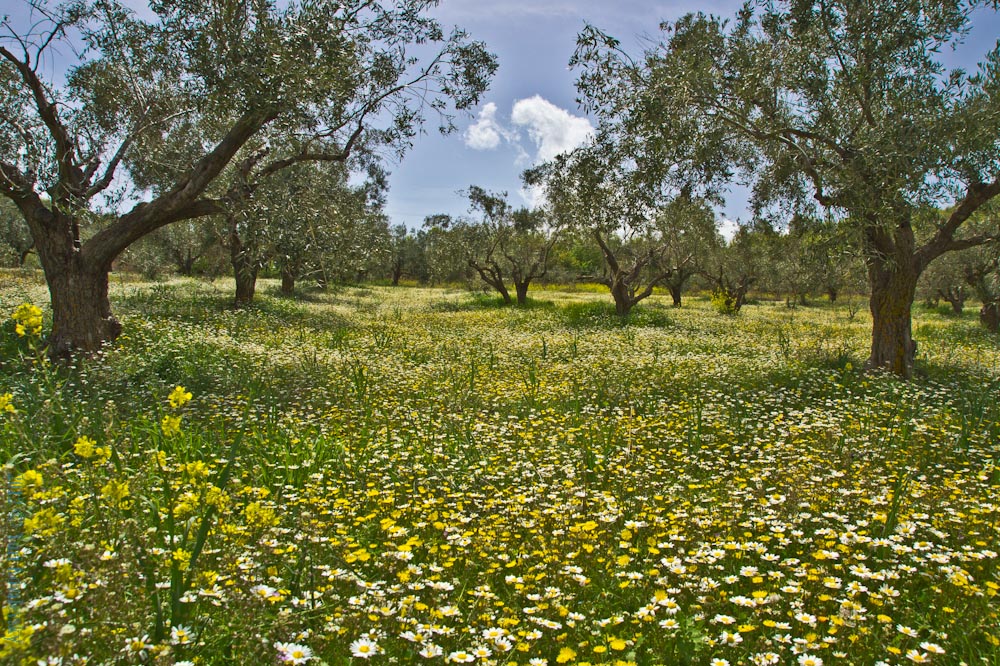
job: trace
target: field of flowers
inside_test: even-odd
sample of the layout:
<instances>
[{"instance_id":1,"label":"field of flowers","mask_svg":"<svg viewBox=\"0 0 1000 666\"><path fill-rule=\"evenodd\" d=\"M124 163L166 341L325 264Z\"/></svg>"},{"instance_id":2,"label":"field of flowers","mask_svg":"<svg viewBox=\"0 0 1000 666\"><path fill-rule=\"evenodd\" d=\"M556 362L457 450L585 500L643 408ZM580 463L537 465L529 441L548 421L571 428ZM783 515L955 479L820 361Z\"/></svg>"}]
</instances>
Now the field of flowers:
<instances>
[{"instance_id":1,"label":"field of flowers","mask_svg":"<svg viewBox=\"0 0 1000 666\"><path fill-rule=\"evenodd\" d=\"M910 384L861 372L871 320L842 306L749 305L739 317L723 317L696 298L677 311L655 297L625 324L614 319L606 294L546 291L528 309L506 308L463 292L409 288L346 288L285 300L267 283L254 311L229 311L230 285L190 282L116 284L112 297L126 332L102 358L55 368L37 354L36 313L21 303L40 305L44 335L47 294L37 275L9 272L0 276L0 393L0 593L4 604L0 664L631 664L1000 664L1000 345L974 322L917 309L918 379Z\"/></svg>"}]
</instances>

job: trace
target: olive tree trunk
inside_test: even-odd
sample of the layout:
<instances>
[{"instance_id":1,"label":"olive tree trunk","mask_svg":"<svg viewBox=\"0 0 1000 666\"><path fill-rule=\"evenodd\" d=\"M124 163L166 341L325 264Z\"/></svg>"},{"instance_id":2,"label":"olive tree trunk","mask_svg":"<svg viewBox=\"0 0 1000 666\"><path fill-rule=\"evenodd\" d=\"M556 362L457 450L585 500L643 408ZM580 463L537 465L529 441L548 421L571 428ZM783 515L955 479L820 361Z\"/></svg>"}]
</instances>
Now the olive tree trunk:
<instances>
[{"instance_id":1,"label":"olive tree trunk","mask_svg":"<svg viewBox=\"0 0 1000 666\"><path fill-rule=\"evenodd\" d=\"M296 280L296 276L295 272L291 266L283 265L281 270L281 293L285 295L290 295L294 294L294 289Z\"/></svg>"},{"instance_id":2,"label":"olive tree trunk","mask_svg":"<svg viewBox=\"0 0 1000 666\"><path fill-rule=\"evenodd\" d=\"M230 234L230 255L235 281L235 291L234 306L238 308L249 307L253 302L259 267L250 249L244 246L234 226Z\"/></svg>"},{"instance_id":3,"label":"olive tree trunk","mask_svg":"<svg viewBox=\"0 0 1000 666\"><path fill-rule=\"evenodd\" d=\"M526 281L520 282L515 281L516 300L518 305L525 305L527 301L527 294L529 286L529 282Z\"/></svg>"},{"instance_id":4,"label":"olive tree trunk","mask_svg":"<svg viewBox=\"0 0 1000 666\"><path fill-rule=\"evenodd\" d=\"M46 267L45 273L49 288L53 313L53 325L48 344L50 357L66 358L75 350L90 354L98 351L105 342L115 340L121 332L121 326L112 313L108 292L108 270L91 269L75 261L66 265Z\"/></svg>"},{"instance_id":5,"label":"olive tree trunk","mask_svg":"<svg viewBox=\"0 0 1000 666\"><path fill-rule=\"evenodd\" d=\"M980 322L985 328L991 332L996 333L1000 330L1000 302L993 300L983 304L979 314Z\"/></svg>"},{"instance_id":6,"label":"olive tree trunk","mask_svg":"<svg viewBox=\"0 0 1000 666\"><path fill-rule=\"evenodd\" d=\"M870 261L869 274L871 293L869 305L873 320L871 351L867 364L869 368L883 369L904 378L912 377L916 346L912 337L911 316L919 273L910 262L892 262L888 261Z\"/></svg>"},{"instance_id":7,"label":"olive tree trunk","mask_svg":"<svg viewBox=\"0 0 1000 666\"><path fill-rule=\"evenodd\" d=\"M672 306L676 308L682 307L682 289L680 286L673 284L669 284L668 287L672 300Z\"/></svg>"}]
</instances>

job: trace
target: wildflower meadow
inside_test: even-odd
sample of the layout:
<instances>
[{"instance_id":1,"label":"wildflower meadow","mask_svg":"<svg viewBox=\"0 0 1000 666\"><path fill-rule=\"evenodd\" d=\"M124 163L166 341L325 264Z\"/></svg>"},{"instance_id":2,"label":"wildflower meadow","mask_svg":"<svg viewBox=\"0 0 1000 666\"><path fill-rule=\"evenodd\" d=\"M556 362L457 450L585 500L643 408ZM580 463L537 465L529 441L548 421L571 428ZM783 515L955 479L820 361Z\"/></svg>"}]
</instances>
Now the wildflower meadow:
<instances>
[{"instance_id":1,"label":"wildflower meadow","mask_svg":"<svg viewBox=\"0 0 1000 666\"><path fill-rule=\"evenodd\" d=\"M974 319L916 309L917 373L912 383L864 370L872 320L846 305L752 302L737 316L721 316L706 298L688 298L679 310L658 294L622 322L602 293L536 290L527 307L505 307L459 290L350 286L286 299L264 280L254 309L231 311L231 284L176 280L157 284L119 281L111 289L125 333L99 355L64 366L48 361L41 347L50 318L45 284L32 272L7 271L0 282L0 463L0 591L3 607L0 664L232 664L775 665L1000 664L1000 490L1000 345Z\"/></svg>"}]
</instances>

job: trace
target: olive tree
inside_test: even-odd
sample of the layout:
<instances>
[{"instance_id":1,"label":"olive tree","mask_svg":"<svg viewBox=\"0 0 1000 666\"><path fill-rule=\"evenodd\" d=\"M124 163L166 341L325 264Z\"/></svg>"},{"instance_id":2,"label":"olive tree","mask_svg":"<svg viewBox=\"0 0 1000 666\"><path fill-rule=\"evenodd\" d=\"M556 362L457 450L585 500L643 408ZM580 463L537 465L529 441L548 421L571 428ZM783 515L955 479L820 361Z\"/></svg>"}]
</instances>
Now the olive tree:
<instances>
[{"instance_id":1,"label":"olive tree","mask_svg":"<svg viewBox=\"0 0 1000 666\"><path fill-rule=\"evenodd\" d=\"M623 52L618 40L589 27L580 36L574 62L581 72L579 87L590 103L604 115L620 114L640 129L637 134L666 145L691 138L675 131L673 119L696 113L704 125L724 131L730 140L730 159L752 185L758 209L777 201L791 202L796 208L822 208L859 236L868 277L873 325L868 366L910 377L916 352L911 330L911 310L918 278L931 262L946 253L990 242L998 236L996 228L977 234L964 225L973 213L1000 192L1000 50L991 50L976 73L946 68L940 54L963 40L977 12L994 11L996 4L958 0L770 0L750 0L732 22L696 13L662 25L663 39L636 61ZM914 212L930 203L952 210L925 239L917 240L913 223Z\"/></svg>"},{"instance_id":2,"label":"olive tree","mask_svg":"<svg viewBox=\"0 0 1000 666\"><path fill-rule=\"evenodd\" d=\"M431 0L315 0L307 3L239 2L228 0L158 0L150 4L151 18L140 18L116 0L78 0L52 8L40 0L31 0L32 15L24 26L6 17L0 23L0 192L18 207L29 228L48 283L54 315L48 351L56 357L77 350L92 352L121 332L108 298L108 275L114 261L130 244L162 227L185 220L227 213L269 176L303 161L347 161L358 151L403 154L430 112L445 131L452 127L449 108L466 109L477 102L496 66L493 55L459 29L447 34L427 12L437 4ZM47 71L56 51L79 55L63 78ZM90 220L103 209L109 209L111 220L83 234ZM286 137L278 151L269 148L272 136ZM228 169L232 174L221 187L219 178Z\"/></svg>"},{"instance_id":3,"label":"olive tree","mask_svg":"<svg viewBox=\"0 0 1000 666\"><path fill-rule=\"evenodd\" d=\"M531 281L545 277L548 270L551 250L558 237L558 229L550 228L544 210L514 209L508 202L506 193L493 193L474 185L463 191L470 203L471 212L477 217L459 222L453 229L462 238L461 246L468 264L486 285L497 291L506 304L513 303L507 283L513 284L517 305L524 305L527 301L527 294Z\"/></svg>"},{"instance_id":4,"label":"olive tree","mask_svg":"<svg viewBox=\"0 0 1000 666\"><path fill-rule=\"evenodd\" d=\"M651 178L652 170L640 168L641 162L630 150L632 146L628 136L602 126L596 139L589 144L526 171L523 177L527 186L543 188L551 218L570 233L587 235L598 246L603 262L603 273L586 277L609 287L618 316L627 316L635 305L652 295L658 285L671 285L675 306L680 304L680 290L696 269L695 261L716 233L714 218L706 200L695 196L679 170L666 170ZM670 181L680 182L673 188Z\"/></svg>"}]
</instances>

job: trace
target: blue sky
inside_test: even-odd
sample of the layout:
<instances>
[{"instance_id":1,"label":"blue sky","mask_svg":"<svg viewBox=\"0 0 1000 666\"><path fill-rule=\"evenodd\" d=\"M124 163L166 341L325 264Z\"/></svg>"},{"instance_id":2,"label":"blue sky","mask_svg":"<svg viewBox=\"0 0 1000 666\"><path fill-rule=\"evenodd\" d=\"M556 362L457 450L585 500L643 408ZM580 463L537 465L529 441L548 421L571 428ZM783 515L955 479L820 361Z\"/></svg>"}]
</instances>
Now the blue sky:
<instances>
[{"instance_id":1,"label":"blue sky","mask_svg":"<svg viewBox=\"0 0 1000 666\"><path fill-rule=\"evenodd\" d=\"M444 138L432 130L419 138L401 163L392 165L387 211L393 222L419 228L425 216L434 213L464 214L468 204L456 191L474 184L492 190L507 191L514 206L529 204L530 197L522 196L519 177L522 170L559 148L570 148L585 139L589 121L576 106L575 73L567 69L578 32L589 22L621 40L630 53L640 51L645 40L657 38L659 22L676 19L692 10L732 17L743 3L739 0L669 1L635 0L443 0L434 14L445 24L462 26L476 39L483 40L498 57L499 70L474 117L458 117L459 132ZM1000 14L982 11L964 48L957 53L941 54L946 63L971 69L994 46L1000 31ZM747 219L745 189L734 186L720 215L728 219Z\"/></svg>"},{"instance_id":2,"label":"blue sky","mask_svg":"<svg viewBox=\"0 0 1000 666\"><path fill-rule=\"evenodd\" d=\"M575 74L567 68L579 31L589 22L622 40L632 51L641 48L643 37L655 38L661 20L672 20L694 9L730 15L742 4L738 1L722 0L698 3L639 0L492 0L443 0L435 14L445 25L457 25L467 30L474 39L485 41L498 58L499 70L474 117L459 116L459 131L445 138L432 131L420 137L402 162L392 166L387 211L393 222L419 228L426 215L437 213L464 214L468 204L456 191L474 184L491 190L507 191L514 206L530 204L530 194L521 192L520 173L527 167L562 150L571 149L586 139L593 125L576 105Z\"/></svg>"}]
</instances>

